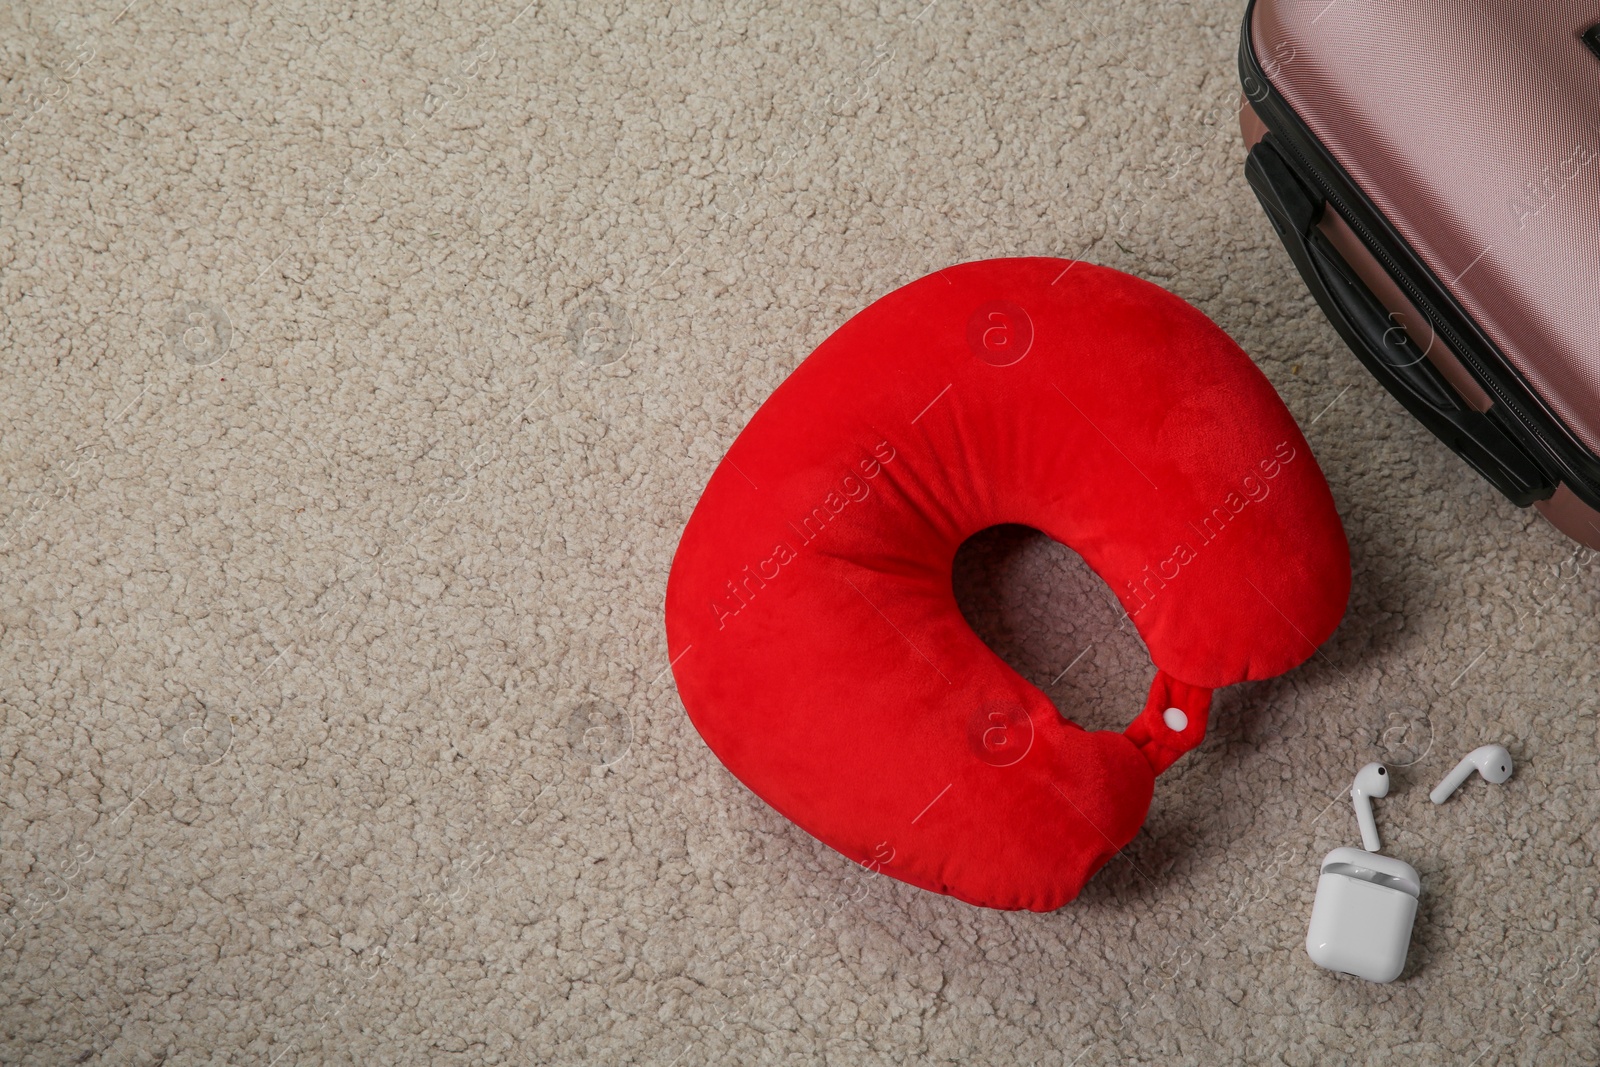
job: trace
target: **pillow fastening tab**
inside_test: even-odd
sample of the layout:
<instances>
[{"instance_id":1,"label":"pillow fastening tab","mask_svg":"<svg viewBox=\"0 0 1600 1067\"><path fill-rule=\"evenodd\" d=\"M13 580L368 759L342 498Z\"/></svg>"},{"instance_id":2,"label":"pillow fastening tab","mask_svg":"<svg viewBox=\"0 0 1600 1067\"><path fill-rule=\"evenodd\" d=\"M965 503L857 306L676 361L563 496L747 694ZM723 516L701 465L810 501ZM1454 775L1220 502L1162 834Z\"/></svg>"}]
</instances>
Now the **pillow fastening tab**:
<instances>
[{"instance_id":1,"label":"pillow fastening tab","mask_svg":"<svg viewBox=\"0 0 1600 1067\"><path fill-rule=\"evenodd\" d=\"M1189 685L1158 669L1150 689L1144 709L1123 734L1144 754L1154 774L1159 775L1184 754L1199 745L1204 738L1213 691L1207 688ZM1182 729L1173 729L1181 721Z\"/></svg>"}]
</instances>

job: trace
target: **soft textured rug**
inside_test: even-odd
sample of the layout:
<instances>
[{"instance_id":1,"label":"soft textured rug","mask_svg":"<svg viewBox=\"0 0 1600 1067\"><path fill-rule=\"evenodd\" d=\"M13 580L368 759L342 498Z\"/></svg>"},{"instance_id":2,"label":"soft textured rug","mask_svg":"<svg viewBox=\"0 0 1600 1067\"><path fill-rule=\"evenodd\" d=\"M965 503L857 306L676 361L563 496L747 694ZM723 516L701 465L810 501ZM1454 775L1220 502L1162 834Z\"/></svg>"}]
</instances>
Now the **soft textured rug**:
<instances>
[{"instance_id":1,"label":"soft textured rug","mask_svg":"<svg viewBox=\"0 0 1600 1067\"><path fill-rule=\"evenodd\" d=\"M1245 183L1234 113L1239 2L1056 4L428 4L70 0L0 7L0 508L0 1062L36 1064L731 1063L1596 1063L1600 1056L1595 567L1541 521L1510 506L1403 414L1344 349L1306 294ZM820 340L875 296L952 261L1027 253L1079 257L1142 275L1193 301L1249 350L1298 416L1329 478L1352 540L1356 583L1347 621L1313 662L1280 680L1222 693L1206 744L1162 779L1145 832L1068 907L1049 915L983 912L858 869L778 817L722 770L689 725L667 671L661 602L675 541L715 462L756 407ZM979 536L958 560L957 597L980 634L1080 722L1119 728L1143 700L1149 662L1103 586L1067 549L1009 527ZM1317 970L1302 948L1320 855L1358 838L1345 791L1368 759L1388 760L1398 786L1377 808L1389 851L1417 866L1425 886L1406 975L1385 987ZM1498 739L1516 755L1517 776L1434 809L1426 793L1467 749Z\"/></svg>"}]
</instances>

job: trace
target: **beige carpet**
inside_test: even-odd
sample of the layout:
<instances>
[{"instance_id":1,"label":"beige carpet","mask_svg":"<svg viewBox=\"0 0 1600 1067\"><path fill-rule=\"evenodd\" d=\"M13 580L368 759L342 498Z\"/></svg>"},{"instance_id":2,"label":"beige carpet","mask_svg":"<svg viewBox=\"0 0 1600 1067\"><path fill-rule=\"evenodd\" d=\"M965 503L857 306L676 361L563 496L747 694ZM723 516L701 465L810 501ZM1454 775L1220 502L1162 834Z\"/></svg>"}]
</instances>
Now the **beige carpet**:
<instances>
[{"instance_id":1,"label":"beige carpet","mask_svg":"<svg viewBox=\"0 0 1600 1067\"><path fill-rule=\"evenodd\" d=\"M1309 301L1242 179L1233 108L1239 3L712 3L414 5L71 0L0 8L0 278L6 371L0 401L0 794L0 1062L38 1064L1283 1063L1600 1063L1595 568L1539 520L1508 505L1414 425L1359 368ZM987 913L868 874L785 823L728 776L691 730L665 667L662 598L676 538L714 465L753 410L820 340L875 296L951 261L1016 254L1078 256L1154 279L1198 305L1254 355L1309 433L1348 525L1357 573L1348 619L1317 660L1286 678L1223 693L1209 741L1162 780L1145 833L1055 915ZM1024 531L996 530L965 549L956 580L963 606L988 641L1087 725L1120 727L1140 704L1150 668L1097 581L1071 553ZM1358 764L1387 758L1398 787L1377 809L1391 851L1420 870L1426 887L1405 977L1382 987L1316 970L1302 949L1319 856L1358 837L1344 794ZM1489 739L1510 744L1518 773L1435 810L1425 793L1463 752Z\"/></svg>"}]
</instances>

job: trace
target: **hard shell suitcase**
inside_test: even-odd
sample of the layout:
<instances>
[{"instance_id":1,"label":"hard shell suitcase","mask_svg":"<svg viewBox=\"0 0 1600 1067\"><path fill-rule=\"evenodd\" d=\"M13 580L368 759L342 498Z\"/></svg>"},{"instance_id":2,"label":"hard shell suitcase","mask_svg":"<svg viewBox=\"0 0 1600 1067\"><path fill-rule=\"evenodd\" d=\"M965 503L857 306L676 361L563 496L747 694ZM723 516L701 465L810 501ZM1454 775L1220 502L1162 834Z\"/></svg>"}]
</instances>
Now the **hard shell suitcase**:
<instances>
[{"instance_id":1,"label":"hard shell suitcase","mask_svg":"<svg viewBox=\"0 0 1600 1067\"><path fill-rule=\"evenodd\" d=\"M1600 0L1420 0L1381 4L1365 0L1251 0L1240 37L1241 129L1249 150L1245 173L1305 282L1337 330L1375 377L1419 420L1518 506L1534 506L1562 531L1592 549L1600 545Z\"/></svg>"}]
</instances>

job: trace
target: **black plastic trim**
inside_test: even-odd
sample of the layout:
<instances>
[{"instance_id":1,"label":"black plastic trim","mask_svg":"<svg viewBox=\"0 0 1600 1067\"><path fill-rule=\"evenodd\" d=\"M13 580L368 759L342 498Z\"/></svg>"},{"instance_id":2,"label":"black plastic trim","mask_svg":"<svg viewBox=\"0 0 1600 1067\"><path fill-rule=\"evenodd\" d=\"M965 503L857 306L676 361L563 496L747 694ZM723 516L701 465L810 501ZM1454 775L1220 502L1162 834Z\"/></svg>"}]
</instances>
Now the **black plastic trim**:
<instances>
[{"instance_id":1,"label":"black plastic trim","mask_svg":"<svg viewBox=\"0 0 1600 1067\"><path fill-rule=\"evenodd\" d=\"M1273 136L1277 150L1311 196L1329 202L1348 223L1494 401L1486 417L1544 471L1546 482L1563 482L1587 504L1600 509L1600 458L1580 443L1548 409L1425 264L1419 260L1389 222L1354 183L1271 84L1255 57L1251 35L1255 0L1250 0L1244 16L1239 53L1240 75L1246 98Z\"/></svg>"},{"instance_id":2,"label":"black plastic trim","mask_svg":"<svg viewBox=\"0 0 1600 1067\"><path fill-rule=\"evenodd\" d=\"M1404 331L1396 329L1387 309L1368 289L1316 225L1325 203L1314 199L1281 156L1274 133L1270 132L1252 148L1246 164L1246 175L1309 289L1335 328L1369 371L1413 416L1513 502L1524 507L1553 493L1555 486L1539 465L1486 415L1467 406Z\"/></svg>"}]
</instances>

